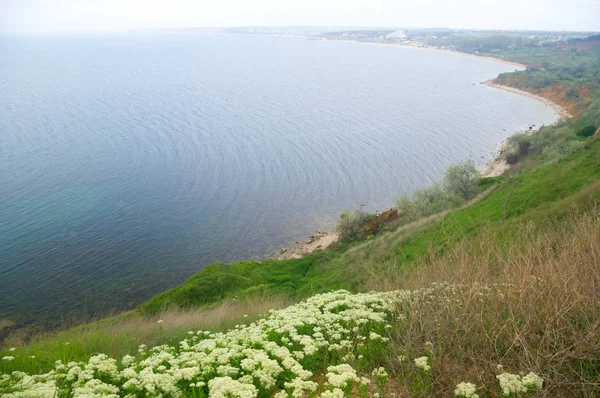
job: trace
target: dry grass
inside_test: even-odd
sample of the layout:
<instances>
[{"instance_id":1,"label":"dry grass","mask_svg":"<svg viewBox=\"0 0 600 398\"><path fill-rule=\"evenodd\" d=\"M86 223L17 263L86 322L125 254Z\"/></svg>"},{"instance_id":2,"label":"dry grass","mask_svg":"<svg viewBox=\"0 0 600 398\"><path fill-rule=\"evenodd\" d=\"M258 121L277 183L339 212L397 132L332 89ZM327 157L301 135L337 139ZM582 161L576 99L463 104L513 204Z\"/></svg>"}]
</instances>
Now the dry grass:
<instances>
[{"instance_id":1,"label":"dry grass","mask_svg":"<svg viewBox=\"0 0 600 398\"><path fill-rule=\"evenodd\" d=\"M372 280L372 271L371 267L379 269L383 263L395 268L396 264L395 258L390 258L389 253L394 251L395 248L401 247L404 240L434 225L441 224L445 217L453 211L465 209L474 204L490 196L499 186L495 185L494 186L482 192L474 198L466 202L457 208L440 212L408 223L401 217L386 226L393 229L379 235L374 239L369 239L362 243L352 246L342 254L339 258L332 260L332 265L344 268L346 273L351 276L352 280L359 281L360 290L365 290L363 283L366 275L371 275ZM361 264L361 267L345 267L346 264ZM372 284L373 290L393 290L396 288L384 289L378 288ZM368 288L369 283L365 284Z\"/></svg>"},{"instance_id":2,"label":"dry grass","mask_svg":"<svg viewBox=\"0 0 600 398\"><path fill-rule=\"evenodd\" d=\"M190 330L209 330L213 331L226 330L238 324L252 321L272 309L284 308L293 303L291 299L283 296L254 296L241 300L229 300L210 307L189 310L171 309L153 317L142 316L135 312L130 312L53 334L39 336L33 341L26 345L15 339L7 342L6 347L19 347L20 357L13 362L0 364L0 374L11 371L8 367L32 372L47 371L53 367L55 360L60 359L64 362L86 360L93 354L104 353L114 358L120 358L127 354L135 355L140 344L145 344L149 347L177 342L183 339ZM37 361L31 361L31 370L29 363L21 363L19 358L27 358L33 354Z\"/></svg>"},{"instance_id":3,"label":"dry grass","mask_svg":"<svg viewBox=\"0 0 600 398\"><path fill-rule=\"evenodd\" d=\"M426 261L411 269L399 269L390 261L377 267L367 263L363 271L370 274L370 286L373 290L416 289L436 283L463 284L461 289L441 289L444 293L435 295L411 308L411 321L394 330L391 361L394 365L399 354L412 358L429 353L434 363L430 389L436 393L421 393L427 396L451 396L456 383L466 381L488 386L496 384L497 364L512 373L533 371L544 376L546 383L543 394L549 397L600 397L600 207L583 214L573 213L565 219L546 221L539 225L531 224L521 225L514 236L499 236L492 229L481 231L478 236L454 245L442 256L430 255ZM396 391L410 391L410 386L401 382ZM484 390L481 396L496 396L494 392ZM433 349L428 349L425 342L433 342ZM415 377L399 378L409 381Z\"/></svg>"}]
</instances>

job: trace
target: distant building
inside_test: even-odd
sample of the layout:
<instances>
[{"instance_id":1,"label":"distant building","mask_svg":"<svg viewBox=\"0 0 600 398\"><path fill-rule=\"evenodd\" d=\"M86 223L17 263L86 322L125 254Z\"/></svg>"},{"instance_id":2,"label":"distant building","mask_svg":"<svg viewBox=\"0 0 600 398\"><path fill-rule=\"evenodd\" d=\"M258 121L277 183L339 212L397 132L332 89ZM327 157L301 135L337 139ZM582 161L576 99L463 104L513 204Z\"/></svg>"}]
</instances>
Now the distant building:
<instances>
[{"instance_id":1,"label":"distant building","mask_svg":"<svg viewBox=\"0 0 600 398\"><path fill-rule=\"evenodd\" d=\"M400 41L408 39L407 38L406 32L403 30L397 30L387 35L386 38L392 40L396 40Z\"/></svg>"}]
</instances>

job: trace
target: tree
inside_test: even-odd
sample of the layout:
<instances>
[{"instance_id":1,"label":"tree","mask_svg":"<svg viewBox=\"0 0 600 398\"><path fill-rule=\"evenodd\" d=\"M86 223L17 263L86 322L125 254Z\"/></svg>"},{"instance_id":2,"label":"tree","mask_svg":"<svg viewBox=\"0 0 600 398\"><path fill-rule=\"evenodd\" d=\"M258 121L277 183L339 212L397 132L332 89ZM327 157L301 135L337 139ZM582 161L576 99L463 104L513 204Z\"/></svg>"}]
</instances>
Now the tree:
<instances>
[{"instance_id":1,"label":"tree","mask_svg":"<svg viewBox=\"0 0 600 398\"><path fill-rule=\"evenodd\" d=\"M575 99L579 98L579 91L574 87L569 87L566 91L566 97L570 99Z\"/></svg>"},{"instance_id":2,"label":"tree","mask_svg":"<svg viewBox=\"0 0 600 398\"><path fill-rule=\"evenodd\" d=\"M458 196L466 200L473 198L477 194L478 190L477 185L480 178L480 174L472 160L449 167L447 170L444 177L444 186L449 192Z\"/></svg>"}]
</instances>

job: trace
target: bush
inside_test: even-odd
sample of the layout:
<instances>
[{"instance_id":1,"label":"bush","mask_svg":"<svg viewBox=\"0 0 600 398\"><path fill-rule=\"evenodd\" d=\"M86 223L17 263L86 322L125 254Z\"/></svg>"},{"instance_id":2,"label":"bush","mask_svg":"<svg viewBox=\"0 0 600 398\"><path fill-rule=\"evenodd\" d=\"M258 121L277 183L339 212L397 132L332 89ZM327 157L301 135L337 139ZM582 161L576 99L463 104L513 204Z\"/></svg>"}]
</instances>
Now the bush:
<instances>
[{"instance_id":1,"label":"bush","mask_svg":"<svg viewBox=\"0 0 600 398\"><path fill-rule=\"evenodd\" d=\"M512 165L516 164L518 162L519 158L519 157L518 153L511 151L506 156L506 160L507 164Z\"/></svg>"},{"instance_id":2,"label":"bush","mask_svg":"<svg viewBox=\"0 0 600 398\"><path fill-rule=\"evenodd\" d=\"M574 87L569 87L566 91L566 98L571 100L579 98L579 91Z\"/></svg>"},{"instance_id":3,"label":"bush","mask_svg":"<svg viewBox=\"0 0 600 398\"><path fill-rule=\"evenodd\" d=\"M585 146L584 142L577 140L572 140L562 139L564 140L557 141L554 145L546 147L541 154L542 159L549 162L551 161L555 161L579 151Z\"/></svg>"},{"instance_id":4,"label":"bush","mask_svg":"<svg viewBox=\"0 0 600 398\"><path fill-rule=\"evenodd\" d=\"M477 194L478 190L477 184L480 178L480 173L472 160L449 167L447 170L444 177L444 187L450 194L461 197L463 199L467 200L472 198Z\"/></svg>"},{"instance_id":5,"label":"bush","mask_svg":"<svg viewBox=\"0 0 600 398\"><path fill-rule=\"evenodd\" d=\"M464 201L473 197L482 189L479 186L480 174L472 160L449 167L446 172L443 181L428 188L416 190L409 194L402 195L396 202L396 207L408 220L413 221L460 206Z\"/></svg>"},{"instance_id":6,"label":"bush","mask_svg":"<svg viewBox=\"0 0 600 398\"><path fill-rule=\"evenodd\" d=\"M549 86L553 84L557 81L557 77L553 74L543 71L539 72L532 72L531 75L527 76L528 78L523 81L524 85L536 89L541 89Z\"/></svg>"},{"instance_id":7,"label":"bush","mask_svg":"<svg viewBox=\"0 0 600 398\"><path fill-rule=\"evenodd\" d=\"M353 211L345 210L340 216L338 223L338 227L341 232L341 239L344 241L349 241L356 240L360 239L364 237L361 227L368 221L369 215L365 212L357 210L358 211Z\"/></svg>"},{"instance_id":8,"label":"bush","mask_svg":"<svg viewBox=\"0 0 600 398\"><path fill-rule=\"evenodd\" d=\"M596 126L600 126L600 99L597 99L589 105L581 115L581 119L583 123Z\"/></svg>"},{"instance_id":9,"label":"bush","mask_svg":"<svg viewBox=\"0 0 600 398\"><path fill-rule=\"evenodd\" d=\"M596 130L596 127L592 125L589 125L579 130L576 134L580 137L589 137L595 134Z\"/></svg>"},{"instance_id":10,"label":"bush","mask_svg":"<svg viewBox=\"0 0 600 398\"><path fill-rule=\"evenodd\" d=\"M529 136L521 135L519 140L518 138L517 143L517 147L518 155L521 157L527 156L529 152L529 150L531 146L531 137Z\"/></svg>"},{"instance_id":11,"label":"bush","mask_svg":"<svg viewBox=\"0 0 600 398\"><path fill-rule=\"evenodd\" d=\"M396 206L411 222L458 206L464 201L461 198L451 193L444 191L441 185L437 184L431 187L414 191L409 195L404 195L397 200Z\"/></svg>"}]
</instances>

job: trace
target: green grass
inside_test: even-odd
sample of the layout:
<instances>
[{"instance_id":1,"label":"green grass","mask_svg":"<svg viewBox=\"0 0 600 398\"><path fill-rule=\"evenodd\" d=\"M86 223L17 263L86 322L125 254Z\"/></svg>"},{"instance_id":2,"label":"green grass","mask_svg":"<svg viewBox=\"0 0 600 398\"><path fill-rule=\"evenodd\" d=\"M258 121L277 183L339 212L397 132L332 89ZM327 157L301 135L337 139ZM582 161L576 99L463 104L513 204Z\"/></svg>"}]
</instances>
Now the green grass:
<instances>
[{"instance_id":1,"label":"green grass","mask_svg":"<svg viewBox=\"0 0 600 398\"><path fill-rule=\"evenodd\" d=\"M9 362L0 360L0 374L7 374L16 370L32 373L46 372L52 369L56 360L60 360L66 363L73 361L85 361L93 355L104 353L114 358L121 358L126 355L136 355L140 343L152 347L164 344L175 345L188 336L188 331L201 329L215 331L225 331L239 324L243 324L253 321L271 309L280 309L294 302L285 296L263 296L255 295L243 300L225 300L213 305L206 305L201 308L181 311L173 310L157 314L151 317L142 317L137 313L132 311L45 336L39 336L27 345L15 347L15 351L10 351L8 347L0 352L0 358L7 356L14 356L15 360Z\"/></svg>"},{"instance_id":2,"label":"green grass","mask_svg":"<svg viewBox=\"0 0 600 398\"><path fill-rule=\"evenodd\" d=\"M192 276L181 285L158 295L137 307L142 313L152 315L172 306L187 308L213 303L228 298L240 298L264 293L294 295L302 291L308 296L318 291L329 290L344 285L343 279L329 285L319 284L312 289L309 276L311 269L317 268L338 256L344 245L340 245L337 250L320 251L300 259L251 261L241 261L230 265L219 263L210 264L198 273Z\"/></svg>"}]
</instances>

